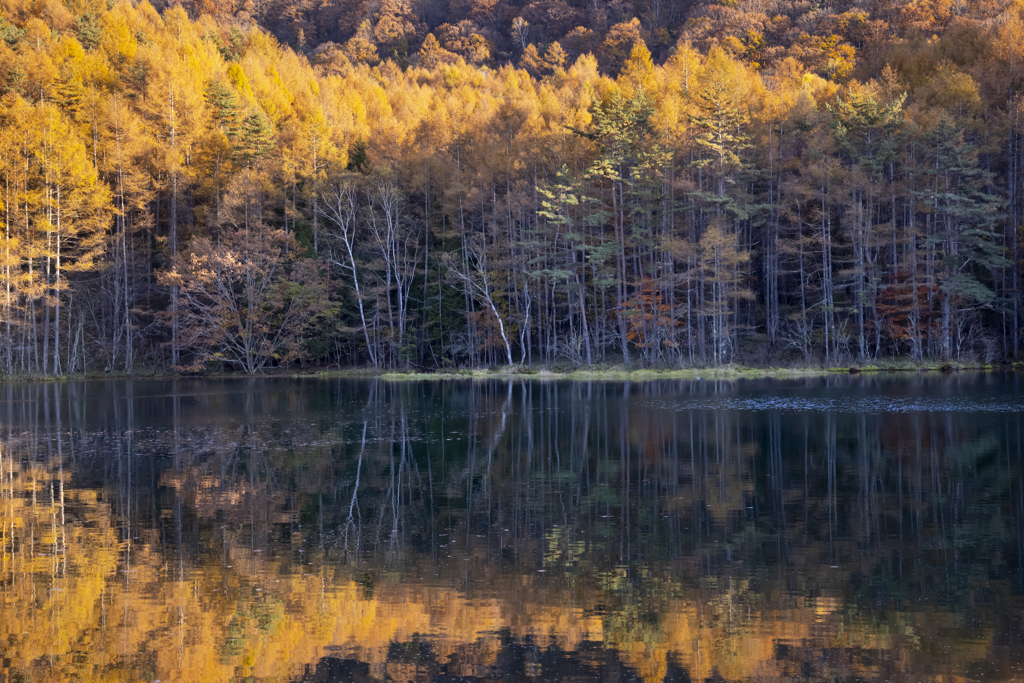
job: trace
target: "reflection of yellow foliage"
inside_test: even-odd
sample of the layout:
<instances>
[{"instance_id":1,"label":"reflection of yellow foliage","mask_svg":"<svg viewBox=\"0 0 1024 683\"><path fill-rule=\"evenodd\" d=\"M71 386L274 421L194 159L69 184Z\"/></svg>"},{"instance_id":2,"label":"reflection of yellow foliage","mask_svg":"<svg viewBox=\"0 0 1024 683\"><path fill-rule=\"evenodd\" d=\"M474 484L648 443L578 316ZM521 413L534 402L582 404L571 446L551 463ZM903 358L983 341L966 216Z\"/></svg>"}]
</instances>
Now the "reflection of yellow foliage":
<instances>
[{"instance_id":1,"label":"reflection of yellow foliage","mask_svg":"<svg viewBox=\"0 0 1024 683\"><path fill-rule=\"evenodd\" d=\"M352 657L369 663L373 676L412 681L416 664L387 661L390 644L428 638L440 661L458 661L461 675L485 676L498 659L502 631L574 652L585 641L604 641L647 680L661 681L671 660L688 669L694 680L718 674L728 679L785 676L788 663L777 657L777 646L847 648L849 652L889 650L906 668L938 646L949 648L950 673L986 656L992 645L992 633L963 634L955 615L942 613L907 615L885 626L850 618L840 595L828 594L804 601L769 581L758 586L725 577L696 586L667 578L642 577L658 590L639 595L625 566L599 580L564 582L542 574L514 574L483 566L485 590L466 593L459 578L427 584L389 573L377 576L371 593L357 578L363 574L328 564L288 566L226 536L226 556L207 557L201 566L188 566L159 552L140 529L129 534L141 541L123 543L117 514L92 491L68 489L68 476L43 465L7 468L0 493L0 642L13 670L38 672L38 680L114 681L147 677L179 681L226 681L246 676L286 681L325 655ZM568 535L553 531L546 545L553 561L564 562L576 553ZM873 664L853 663L847 671L871 676ZM169 473L164 480L173 488L178 477Z\"/></svg>"}]
</instances>

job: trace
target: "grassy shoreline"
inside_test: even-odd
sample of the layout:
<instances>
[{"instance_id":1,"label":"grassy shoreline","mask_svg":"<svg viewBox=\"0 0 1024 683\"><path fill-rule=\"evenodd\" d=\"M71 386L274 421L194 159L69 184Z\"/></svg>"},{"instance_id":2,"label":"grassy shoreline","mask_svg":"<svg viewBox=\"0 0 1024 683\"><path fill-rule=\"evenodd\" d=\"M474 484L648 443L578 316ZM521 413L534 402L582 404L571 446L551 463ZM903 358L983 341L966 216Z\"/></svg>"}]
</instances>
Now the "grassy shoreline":
<instances>
[{"instance_id":1,"label":"grassy shoreline","mask_svg":"<svg viewBox=\"0 0 1024 683\"><path fill-rule=\"evenodd\" d=\"M1024 362L1009 364L953 364L937 362L910 363L901 358L862 366L800 366L760 367L729 365L716 368L670 368L650 369L621 366L598 366L591 368L533 368L515 367L511 368L442 370L433 372L413 371L385 371L368 368L322 369L275 368L256 375L222 371L199 374L185 374L150 370L131 375L123 373L93 373L62 376L23 375L0 377L0 382L43 382L123 380L220 379L256 377L275 378L340 378L363 379L377 378L393 381L479 380L500 379L599 381L647 381L667 379L700 380L728 380L773 378L786 379L818 377L834 374L862 374L885 373L1024 371Z\"/></svg>"},{"instance_id":2,"label":"grassy shoreline","mask_svg":"<svg viewBox=\"0 0 1024 683\"><path fill-rule=\"evenodd\" d=\"M642 381L666 379L699 379L726 380L771 378L786 379L818 377L839 374L917 373L979 372L1016 370L1024 372L1024 363L964 365L937 363L925 364L891 364L831 367L816 366L808 367L757 367L730 365L716 368L652 369L618 367L603 367L591 369L577 368L564 370L507 368L484 370L443 371L432 373L408 372L387 372L380 375L384 379L396 381L452 380L459 379L531 379L592 381L597 380L626 381Z\"/></svg>"}]
</instances>

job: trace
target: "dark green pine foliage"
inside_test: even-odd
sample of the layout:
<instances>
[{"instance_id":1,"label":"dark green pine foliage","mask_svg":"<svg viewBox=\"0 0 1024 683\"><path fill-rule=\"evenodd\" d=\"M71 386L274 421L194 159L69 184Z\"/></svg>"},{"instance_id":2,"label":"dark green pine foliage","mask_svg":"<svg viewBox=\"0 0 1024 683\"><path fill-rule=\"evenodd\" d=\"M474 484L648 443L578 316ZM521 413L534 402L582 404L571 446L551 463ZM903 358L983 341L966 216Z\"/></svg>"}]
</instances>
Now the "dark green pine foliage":
<instances>
[{"instance_id":1,"label":"dark green pine foliage","mask_svg":"<svg viewBox=\"0 0 1024 683\"><path fill-rule=\"evenodd\" d=\"M349 151L346 170L353 172L366 173L369 169L369 163L367 142L360 136L353 144Z\"/></svg>"},{"instance_id":2,"label":"dark green pine foliage","mask_svg":"<svg viewBox=\"0 0 1024 683\"><path fill-rule=\"evenodd\" d=\"M225 44L217 34L211 32L204 37L214 43L224 60L228 62L238 62L244 52L244 37L240 30L237 26L232 26L229 32L228 41L229 44Z\"/></svg>"},{"instance_id":3,"label":"dark green pine foliage","mask_svg":"<svg viewBox=\"0 0 1024 683\"><path fill-rule=\"evenodd\" d=\"M19 29L2 16L0 16L0 39L7 43L10 48L16 48L24 37L25 33L23 30Z\"/></svg>"},{"instance_id":4,"label":"dark green pine foliage","mask_svg":"<svg viewBox=\"0 0 1024 683\"><path fill-rule=\"evenodd\" d=\"M853 266L847 270L852 298L840 310L853 310L856 319L858 357L864 361L869 354L868 331L873 326L877 348L882 327L877 303L881 288L882 274L879 262L874 257L874 244L893 223L895 216L886 216L886 206L891 206L895 195L899 194L897 183L900 154L908 134L908 127L903 111L905 93L883 102L872 88L853 89L846 97L837 98L836 103L828 106L832 119L831 125L834 139L840 150L847 170L842 192L844 207L843 219L849 239L850 254L844 258L838 254L839 245L831 245L836 262L846 260Z\"/></svg>"},{"instance_id":5,"label":"dark green pine foliage","mask_svg":"<svg viewBox=\"0 0 1024 683\"><path fill-rule=\"evenodd\" d=\"M663 146L660 134L653 125L654 103L642 88L629 101L633 136L630 142L629 174L627 180L632 202L628 207L632 238L636 245L648 250L654 247L654 235L659 223L660 213L667 208L664 203L664 185L665 171L671 164L671 152Z\"/></svg>"},{"instance_id":6,"label":"dark green pine foliage","mask_svg":"<svg viewBox=\"0 0 1024 683\"><path fill-rule=\"evenodd\" d=\"M206 87L204 92L205 98L213 111L213 117L218 127L229 139L234 140L240 134L240 118L241 110L234 92L231 88L219 81L211 81Z\"/></svg>"},{"instance_id":7,"label":"dark green pine foliage","mask_svg":"<svg viewBox=\"0 0 1024 683\"><path fill-rule=\"evenodd\" d=\"M76 20L76 30L78 40L86 50L92 50L97 45L102 34L102 30L98 16L92 13L85 13Z\"/></svg>"},{"instance_id":8,"label":"dark green pine foliage","mask_svg":"<svg viewBox=\"0 0 1024 683\"><path fill-rule=\"evenodd\" d=\"M233 25L229 31L229 40L230 44L229 53L230 61L238 61L244 53L245 49L245 41L244 36L237 25Z\"/></svg>"},{"instance_id":9,"label":"dark green pine foliage","mask_svg":"<svg viewBox=\"0 0 1024 683\"><path fill-rule=\"evenodd\" d=\"M659 136L653 125L654 104L642 89L628 99L617 89L607 103L595 103L591 109L592 124L585 130L573 129L576 133L595 141L598 146L598 154L588 168L587 175L592 178L632 184L632 178L639 171L649 169L651 155L660 156Z\"/></svg>"},{"instance_id":10,"label":"dark green pine foliage","mask_svg":"<svg viewBox=\"0 0 1024 683\"><path fill-rule=\"evenodd\" d=\"M693 198L714 208L720 214L724 212L734 218L745 219L749 214L749 208L731 191L748 167L743 155L751 146L749 135L746 131L749 120L736 104L732 89L725 79L716 79L697 95L698 113L688 116L696 132L694 140L697 154L692 166L710 175L710 191L701 189L692 194Z\"/></svg>"},{"instance_id":11,"label":"dark green pine foliage","mask_svg":"<svg viewBox=\"0 0 1024 683\"><path fill-rule=\"evenodd\" d=\"M599 288L606 288L615 284L614 270L608 265L618 251L618 242L603 240L598 243L586 238L587 226L602 226L610 219L611 213L598 197L585 195L582 183L573 177L567 166L563 165L553 181L542 187L538 187L538 193L542 198L539 216L545 219L548 228L540 230L535 241L526 245L537 253L555 253L560 255L539 269L532 270L530 275L568 278L577 276L584 281L587 269L593 272L593 285ZM539 265L543 256L531 261L531 265Z\"/></svg>"},{"instance_id":12,"label":"dark green pine foliage","mask_svg":"<svg viewBox=\"0 0 1024 683\"><path fill-rule=\"evenodd\" d=\"M901 94L886 104L880 103L872 92L864 91L852 94L847 98L837 98L836 104L827 106L832 115L832 130L838 145L847 154L849 162L858 165L872 178L880 177L884 171L884 167L898 152L905 137L905 121L902 114L906 93Z\"/></svg>"},{"instance_id":13,"label":"dark green pine foliage","mask_svg":"<svg viewBox=\"0 0 1024 683\"><path fill-rule=\"evenodd\" d=\"M993 271L1006 265L996 228L1001 218L1005 202L987 191L993 184L992 174L977 165L977 148L964 140L963 130L944 116L939 124L924 139L926 149L923 167L920 171L926 188L920 194L923 209L929 214L932 225L928 239L938 253L937 283L941 296L942 351L945 357L951 357L953 352L953 329L958 317L977 308L993 308L996 296L989 282Z\"/></svg>"},{"instance_id":14,"label":"dark green pine foliage","mask_svg":"<svg viewBox=\"0 0 1024 683\"><path fill-rule=\"evenodd\" d=\"M270 152L276 145L273 130L265 114L258 110L251 113L243 120L235 147L236 153L243 163L250 166Z\"/></svg>"},{"instance_id":15,"label":"dark green pine foliage","mask_svg":"<svg viewBox=\"0 0 1024 683\"><path fill-rule=\"evenodd\" d=\"M567 166L563 165L553 182L536 189L542 198L541 209L537 214L547 222L548 229L541 232L541 237L553 249L566 249L568 244L582 244L584 240L578 229L580 185L569 173ZM544 274L559 278L570 278L572 268L564 263L564 259L547 259L542 270L531 273L538 275Z\"/></svg>"},{"instance_id":16,"label":"dark green pine foliage","mask_svg":"<svg viewBox=\"0 0 1024 683\"><path fill-rule=\"evenodd\" d=\"M593 251L592 246L587 244L581 225L580 199L581 189L579 183L571 175L567 167L563 165L553 182L544 187L538 187L538 192L542 198L541 209L537 214L547 222L547 229L539 231L535 243L526 245L533 252L541 254L530 261L531 269L529 275L534 278L568 283L568 290L576 300L579 315L575 318L582 328L578 332L583 352L583 358L588 366L592 364L593 356L587 320L585 298L586 270L589 266L589 255Z\"/></svg>"},{"instance_id":17,"label":"dark green pine foliage","mask_svg":"<svg viewBox=\"0 0 1024 683\"><path fill-rule=\"evenodd\" d=\"M630 295L656 273L649 272L655 246L654 231L658 223L658 213L666 208L660 198L663 173L671 157L661 144L660 136L653 124L654 104L641 88L628 98L617 89L606 102L597 102L591 109L591 125L585 130L572 130L596 143L596 154L585 170L586 192L580 196L586 226L601 228L611 222L614 240L602 242L603 248L591 250L590 259L600 271L605 271L603 260L614 261L614 275L607 280L616 290L616 318L624 361L630 363L628 320L644 316L633 306L641 300Z\"/></svg>"},{"instance_id":18,"label":"dark green pine foliage","mask_svg":"<svg viewBox=\"0 0 1024 683\"><path fill-rule=\"evenodd\" d=\"M756 202L749 189L757 184L756 172L749 160L750 140L748 116L737 102L737 94L729 73L720 67L714 67L704 87L696 93L696 112L687 116L694 132L693 156L689 166L697 171L695 190L688 192L686 197L695 204L694 239L699 248L696 262L701 272L700 281L687 296L693 299L698 320L694 336L700 357L717 365L740 348L740 329L755 328L757 314L754 306L744 306L749 253L757 245L764 248L763 231L755 236L753 227L767 215L767 204ZM734 261L725 254L743 255Z\"/></svg>"}]
</instances>

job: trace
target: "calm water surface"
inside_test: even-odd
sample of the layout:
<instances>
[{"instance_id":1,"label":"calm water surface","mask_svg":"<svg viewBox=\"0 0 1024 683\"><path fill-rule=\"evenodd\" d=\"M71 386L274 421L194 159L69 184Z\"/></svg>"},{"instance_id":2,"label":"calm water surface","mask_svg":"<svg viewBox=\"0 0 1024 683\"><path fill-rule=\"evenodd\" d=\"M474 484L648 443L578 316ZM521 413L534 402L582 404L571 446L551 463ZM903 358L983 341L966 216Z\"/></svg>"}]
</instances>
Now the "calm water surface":
<instances>
[{"instance_id":1,"label":"calm water surface","mask_svg":"<svg viewBox=\"0 0 1024 683\"><path fill-rule=\"evenodd\" d=\"M289 379L0 384L0 681L392 681L1015 680L1024 676L1024 495L1022 469L1024 390L1019 374L833 377L797 381L693 382L414 382Z\"/></svg>"}]
</instances>

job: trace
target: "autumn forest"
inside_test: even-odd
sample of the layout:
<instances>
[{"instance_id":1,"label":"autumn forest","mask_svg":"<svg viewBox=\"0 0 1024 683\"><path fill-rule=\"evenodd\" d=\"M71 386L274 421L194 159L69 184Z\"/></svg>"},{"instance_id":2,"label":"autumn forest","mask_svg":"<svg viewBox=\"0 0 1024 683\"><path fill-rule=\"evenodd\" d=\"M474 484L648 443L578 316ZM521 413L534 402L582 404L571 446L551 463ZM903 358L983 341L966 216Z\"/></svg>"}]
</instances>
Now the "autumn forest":
<instances>
[{"instance_id":1,"label":"autumn forest","mask_svg":"<svg viewBox=\"0 0 1024 683\"><path fill-rule=\"evenodd\" d=\"M887 361L997 362L1021 355L1024 198L1024 0L717 0L609 0L265 0L158 3L105 0L0 0L0 374L56 376L89 372L264 370L281 366L399 369L504 366L704 367L731 364L844 365Z\"/></svg>"}]
</instances>

